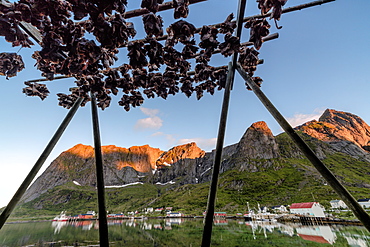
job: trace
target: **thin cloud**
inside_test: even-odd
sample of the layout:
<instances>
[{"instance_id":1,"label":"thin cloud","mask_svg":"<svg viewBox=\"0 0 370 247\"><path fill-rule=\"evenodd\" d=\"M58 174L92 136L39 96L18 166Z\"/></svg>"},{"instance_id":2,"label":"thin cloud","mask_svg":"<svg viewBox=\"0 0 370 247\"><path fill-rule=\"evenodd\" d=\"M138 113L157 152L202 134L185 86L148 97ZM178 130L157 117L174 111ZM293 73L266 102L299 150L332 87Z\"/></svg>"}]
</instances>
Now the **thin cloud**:
<instances>
[{"instance_id":1,"label":"thin cloud","mask_svg":"<svg viewBox=\"0 0 370 247\"><path fill-rule=\"evenodd\" d=\"M306 122L314 120L318 120L324 111L325 110L320 109L316 109L313 111L315 112L310 114L296 113L293 117L287 118L287 121L294 127L301 125Z\"/></svg>"},{"instance_id":2,"label":"thin cloud","mask_svg":"<svg viewBox=\"0 0 370 247\"><path fill-rule=\"evenodd\" d=\"M162 132L157 132L153 134L152 133L151 137L164 137L167 141L169 146L175 145L173 144L176 143L176 139L173 135L164 133Z\"/></svg>"},{"instance_id":3,"label":"thin cloud","mask_svg":"<svg viewBox=\"0 0 370 247\"><path fill-rule=\"evenodd\" d=\"M154 116L152 117L141 119L138 120L135 125L134 128L138 130L151 129L159 129L163 124L163 120L157 116Z\"/></svg>"},{"instance_id":4,"label":"thin cloud","mask_svg":"<svg viewBox=\"0 0 370 247\"><path fill-rule=\"evenodd\" d=\"M151 117L156 116L159 112L159 110L157 109L152 109L148 108L140 107L140 110L146 115Z\"/></svg>"},{"instance_id":5,"label":"thin cloud","mask_svg":"<svg viewBox=\"0 0 370 247\"><path fill-rule=\"evenodd\" d=\"M153 134L150 136L155 137L163 137L161 136L166 137L164 138L172 143L175 143L176 139L173 135L164 133L162 132L157 132Z\"/></svg>"},{"instance_id":6,"label":"thin cloud","mask_svg":"<svg viewBox=\"0 0 370 247\"><path fill-rule=\"evenodd\" d=\"M137 131L138 130L155 129L156 130L162 127L163 123L163 121L160 117L156 116L159 112L159 110L157 109L152 109L141 107L140 109L145 115L150 116L147 118L139 119L136 123L134 127Z\"/></svg>"}]
</instances>

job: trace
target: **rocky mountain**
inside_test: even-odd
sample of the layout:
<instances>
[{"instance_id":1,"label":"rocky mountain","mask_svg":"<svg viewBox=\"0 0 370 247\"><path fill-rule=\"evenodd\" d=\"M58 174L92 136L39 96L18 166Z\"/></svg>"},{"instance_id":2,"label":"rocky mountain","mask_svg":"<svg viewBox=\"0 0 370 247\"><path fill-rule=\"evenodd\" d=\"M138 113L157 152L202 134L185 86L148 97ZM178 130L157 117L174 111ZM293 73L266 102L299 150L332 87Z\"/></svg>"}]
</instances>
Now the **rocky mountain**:
<instances>
[{"instance_id":1,"label":"rocky mountain","mask_svg":"<svg viewBox=\"0 0 370 247\"><path fill-rule=\"evenodd\" d=\"M151 176L159 168L168 166L183 159L193 159L205 156L205 152L198 147L194 142L189 144L181 145L173 148L168 151L163 151L157 148L153 148L148 145L125 148L119 147L112 145L106 146L102 146L102 151L104 166L105 186L118 186L143 181L142 177ZM54 187L71 182L83 186L96 186L95 161L94 147L78 144L77 145L59 155L36 181L32 184L23 197L24 202L31 201Z\"/></svg>"},{"instance_id":2,"label":"rocky mountain","mask_svg":"<svg viewBox=\"0 0 370 247\"><path fill-rule=\"evenodd\" d=\"M320 140L328 142L344 140L352 142L365 150L370 151L370 126L364 122L361 118L353 114L344 112L327 109L322 115L319 119L319 121L314 120L306 123L298 127L297 129L302 131L313 137L314 137Z\"/></svg>"},{"instance_id":3,"label":"rocky mountain","mask_svg":"<svg viewBox=\"0 0 370 247\"><path fill-rule=\"evenodd\" d=\"M368 159L368 152L370 152L370 126L359 117L353 114L329 109L327 109L318 120L320 121L313 120L295 128L317 139L332 144L330 145L338 151L341 151L353 156L359 156ZM360 149L353 147L353 145L357 145Z\"/></svg>"},{"instance_id":4,"label":"rocky mountain","mask_svg":"<svg viewBox=\"0 0 370 247\"><path fill-rule=\"evenodd\" d=\"M246 203L245 199L240 199L242 195L251 200L267 201L282 200L296 200L300 196L314 194L310 190L314 188L315 192L328 196L334 194L330 189L322 190L320 186L325 183L318 172L309 164L294 143L289 139L285 133L274 136L266 123L261 121L253 124L248 128L238 143L224 148L221 167L221 176L220 180L221 194L225 192L225 201L242 205ZM164 201L173 203L186 195L181 190L193 190L203 188L196 194L202 197L200 205L204 205L212 170L214 151L206 153L193 143L177 146L167 151L145 145L140 147L122 148L111 145L102 147L105 184L108 188L122 188L131 184L143 184L149 186L146 191L151 191L148 201L140 203L151 205ZM296 128L300 133L302 137L319 157L331 167L335 167L336 174L346 186L353 187L358 192L363 188L370 187L370 182L363 176L364 172L370 174L370 155L369 151L370 127L359 117L352 114L328 109L323 114L318 121L313 120ZM23 202L36 208L42 208L69 203L75 190L94 190L96 186L95 163L93 147L79 144L59 155L36 181L29 188L23 198ZM129 195L121 195L123 190L119 190L110 195L120 204L133 200L138 192L132 192L127 200L121 198ZM199 204L194 195L185 202L195 205ZM169 193L178 193L176 198L169 199L165 196ZM60 194L58 198L50 199L56 194ZM353 172L349 167L354 167Z\"/></svg>"}]
</instances>

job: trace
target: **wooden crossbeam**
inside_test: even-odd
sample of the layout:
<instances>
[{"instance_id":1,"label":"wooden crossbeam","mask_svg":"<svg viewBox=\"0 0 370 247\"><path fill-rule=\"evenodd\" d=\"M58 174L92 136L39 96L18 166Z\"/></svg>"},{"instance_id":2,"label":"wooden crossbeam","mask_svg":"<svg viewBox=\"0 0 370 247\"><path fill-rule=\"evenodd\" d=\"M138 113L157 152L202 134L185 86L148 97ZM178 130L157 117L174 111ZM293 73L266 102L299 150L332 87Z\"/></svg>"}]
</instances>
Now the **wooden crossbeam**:
<instances>
[{"instance_id":1,"label":"wooden crossbeam","mask_svg":"<svg viewBox=\"0 0 370 247\"><path fill-rule=\"evenodd\" d=\"M130 11L125 12L123 15L123 17L127 19L130 18L139 16L150 13L151 12L144 8L140 9L138 9ZM158 12L171 9L174 8L173 3L173 1L171 1L159 5L159 7ZM202 2L208 0L190 0L189 3L192 4Z\"/></svg>"},{"instance_id":2,"label":"wooden crossbeam","mask_svg":"<svg viewBox=\"0 0 370 247\"><path fill-rule=\"evenodd\" d=\"M282 12L283 14L295 11L300 10L311 7L316 6L335 1L336 0L320 0L316 1L304 4L298 5L291 7L283 9ZM265 18L270 16L271 14L272 13L268 13L264 15L260 15L262 14L246 17L243 18L243 22L247 22L249 20L255 18ZM164 35L156 38L158 41L165 40L167 39L168 35ZM217 28L221 27L222 23L216 23L218 24L213 24L209 25ZM196 29L195 33L199 33L201 31L202 27L200 27ZM141 39L137 41L141 41L145 42L147 40L145 39ZM235 24L236 20L235 20L231 22L234 22Z\"/></svg>"},{"instance_id":3,"label":"wooden crossbeam","mask_svg":"<svg viewBox=\"0 0 370 247\"><path fill-rule=\"evenodd\" d=\"M69 76L63 75L65 76L56 76L52 79L42 78L30 80L25 81L31 83L37 82L35 83L47 81L52 81L56 80L65 79L73 77L74 76ZM275 34L272 34L263 38L263 40L264 42L269 41L275 39L279 37L279 34L277 33L273 33ZM253 42L245 42L240 44L242 45L240 46L252 46L253 44ZM187 72L187 75L194 75L195 73L195 71L191 71ZM213 53L213 54L217 54L221 52L219 49L216 49ZM217 67L214 69L227 68L227 64L226 66ZM263 59L258 60L258 64L263 64Z\"/></svg>"}]
</instances>

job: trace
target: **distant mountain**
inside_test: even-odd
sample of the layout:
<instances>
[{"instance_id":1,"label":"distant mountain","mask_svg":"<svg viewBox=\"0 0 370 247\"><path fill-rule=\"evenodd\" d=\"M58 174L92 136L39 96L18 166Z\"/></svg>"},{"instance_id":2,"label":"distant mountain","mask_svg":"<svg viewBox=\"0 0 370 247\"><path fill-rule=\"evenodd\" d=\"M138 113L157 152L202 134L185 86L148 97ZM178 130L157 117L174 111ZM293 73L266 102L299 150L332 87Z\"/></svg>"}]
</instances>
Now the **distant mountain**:
<instances>
[{"instance_id":1,"label":"distant mountain","mask_svg":"<svg viewBox=\"0 0 370 247\"><path fill-rule=\"evenodd\" d=\"M274 137L266 123L261 121L253 124L248 128L238 143L224 148L223 153L217 205L224 210L231 211L246 207L246 202L259 202L272 205L311 200L313 196L325 201L338 198L285 133ZM111 145L102 147L105 183L108 197L108 207L112 210L125 210L170 204L190 212L205 209L214 156L214 151L206 153L193 142L164 151L147 145L138 147L124 148ZM370 127L359 117L352 114L328 109L323 114L318 121L313 120L296 128L302 137L347 188L357 196L365 196L370 185L370 179L362 174L370 174ZM36 181L29 188L23 198L23 209L54 210L69 208L96 208L96 181L94 151L92 147L79 144L59 155Z\"/></svg>"},{"instance_id":2,"label":"distant mountain","mask_svg":"<svg viewBox=\"0 0 370 247\"><path fill-rule=\"evenodd\" d=\"M339 151L346 151L347 147L355 144L363 150L369 152L370 150L370 126L359 117L353 114L330 109L326 109L318 121L314 120L306 123L296 128L297 129L319 140L329 143ZM352 150L350 147L347 151L347 153L351 155L357 155L351 151L357 152L357 150Z\"/></svg>"}]
</instances>

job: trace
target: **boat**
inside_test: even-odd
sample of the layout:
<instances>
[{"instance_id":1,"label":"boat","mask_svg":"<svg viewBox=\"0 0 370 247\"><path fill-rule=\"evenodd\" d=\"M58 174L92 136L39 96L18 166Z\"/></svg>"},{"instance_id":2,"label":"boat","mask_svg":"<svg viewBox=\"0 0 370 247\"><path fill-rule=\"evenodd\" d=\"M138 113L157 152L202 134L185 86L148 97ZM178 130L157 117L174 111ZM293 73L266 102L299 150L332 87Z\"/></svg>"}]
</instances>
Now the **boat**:
<instances>
[{"instance_id":1,"label":"boat","mask_svg":"<svg viewBox=\"0 0 370 247\"><path fill-rule=\"evenodd\" d=\"M65 214L65 211L63 211L59 214L61 215L56 216L53 220L54 221L67 221L71 218Z\"/></svg>"},{"instance_id":2,"label":"boat","mask_svg":"<svg viewBox=\"0 0 370 247\"><path fill-rule=\"evenodd\" d=\"M252 221L252 214L253 213L249 212L243 215L246 222L247 221Z\"/></svg>"}]
</instances>

